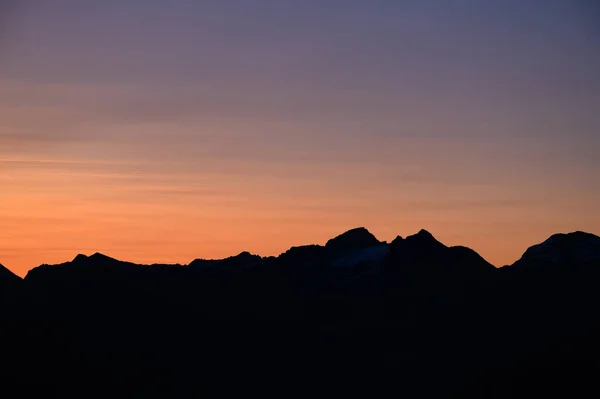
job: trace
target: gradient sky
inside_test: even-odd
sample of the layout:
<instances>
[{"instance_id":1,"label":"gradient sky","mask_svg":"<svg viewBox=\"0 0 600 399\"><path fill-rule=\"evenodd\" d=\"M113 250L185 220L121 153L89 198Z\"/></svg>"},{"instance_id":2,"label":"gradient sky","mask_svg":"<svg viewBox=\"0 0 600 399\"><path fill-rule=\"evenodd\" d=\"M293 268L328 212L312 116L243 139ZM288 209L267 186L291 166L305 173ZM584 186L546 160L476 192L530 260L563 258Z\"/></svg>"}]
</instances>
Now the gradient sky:
<instances>
[{"instance_id":1,"label":"gradient sky","mask_svg":"<svg viewBox=\"0 0 600 399\"><path fill-rule=\"evenodd\" d=\"M498 266L516 261L527 247L555 233L579 230L600 233L600 9L595 0L434 0L304 0L300 1L228 0L3 0L0 11L0 262L21 276L36 265L70 260L78 253L102 252L127 261L187 263L197 257L225 257L246 250L263 255L276 255L293 245L322 242L352 227L364 226L384 241L426 228L447 245L467 245Z\"/></svg>"}]
</instances>

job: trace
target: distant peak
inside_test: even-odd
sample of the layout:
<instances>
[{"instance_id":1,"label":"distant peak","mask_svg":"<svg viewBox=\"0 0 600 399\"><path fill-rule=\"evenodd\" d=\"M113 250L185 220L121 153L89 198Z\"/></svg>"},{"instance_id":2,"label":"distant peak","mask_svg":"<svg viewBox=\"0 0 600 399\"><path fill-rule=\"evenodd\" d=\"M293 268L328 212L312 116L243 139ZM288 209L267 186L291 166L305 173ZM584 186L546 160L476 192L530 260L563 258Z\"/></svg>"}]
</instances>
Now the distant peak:
<instances>
[{"instance_id":1,"label":"distant peak","mask_svg":"<svg viewBox=\"0 0 600 399\"><path fill-rule=\"evenodd\" d=\"M568 233L558 233L551 236L545 241L568 240L576 241L579 240L599 240L600 238L594 234L581 231L575 231Z\"/></svg>"},{"instance_id":2,"label":"distant peak","mask_svg":"<svg viewBox=\"0 0 600 399\"><path fill-rule=\"evenodd\" d=\"M560 246L580 244L584 243L595 244L600 244L600 237L593 234L580 231L576 231L569 233L559 233L551 235L549 238L539 245L547 247L552 246Z\"/></svg>"},{"instance_id":3,"label":"distant peak","mask_svg":"<svg viewBox=\"0 0 600 399\"><path fill-rule=\"evenodd\" d=\"M91 260L102 261L112 260L111 261L117 260L113 258L98 252L97 252L87 258Z\"/></svg>"},{"instance_id":4,"label":"distant peak","mask_svg":"<svg viewBox=\"0 0 600 399\"><path fill-rule=\"evenodd\" d=\"M404 238L402 236L398 235L393 241L392 239L391 245L397 245L401 244L404 240Z\"/></svg>"},{"instance_id":5,"label":"distant peak","mask_svg":"<svg viewBox=\"0 0 600 399\"><path fill-rule=\"evenodd\" d=\"M367 234L371 235L371 233L364 227L358 227L346 231L343 233L337 236L338 237L345 236L343 235L358 234Z\"/></svg>"},{"instance_id":6,"label":"distant peak","mask_svg":"<svg viewBox=\"0 0 600 399\"><path fill-rule=\"evenodd\" d=\"M422 229L415 235L421 237L434 238L432 234L428 231L424 229Z\"/></svg>"},{"instance_id":7,"label":"distant peak","mask_svg":"<svg viewBox=\"0 0 600 399\"><path fill-rule=\"evenodd\" d=\"M364 248L380 244L380 241L364 227L359 227L347 231L336 237L331 239L326 243L325 248L337 250L342 249Z\"/></svg>"},{"instance_id":8,"label":"distant peak","mask_svg":"<svg viewBox=\"0 0 600 399\"><path fill-rule=\"evenodd\" d=\"M244 251L240 253L235 257L241 258L244 258L253 257L254 255L247 251Z\"/></svg>"},{"instance_id":9,"label":"distant peak","mask_svg":"<svg viewBox=\"0 0 600 399\"><path fill-rule=\"evenodd\" d=\"M108 256L98 252L97 252L93 254L89 256L88 256L84 254L78 254L72 261L72 263L83 263L91 261L99 262L100 261L112 261L116 260Z\"/></svg>"},{"instance_id":10,"label":"distant peak","mask_svg":"<svg viewBox=\"0 0 600 399\"><path fill-rule=\"evenodd\" d=\"M445 245L440 242L428 231L422 228L419 232L413 235L406 237L406 242L411 242L418 243L422 245L430 245L441 246L445 247Z\"/></svg>"},{"instance_id":11,"label":"distant peak","mask_svg":"<svg viewBox=\"0 0 600 399\"><path fill-rule=\"evenodd\" d=\"M235 263L246 262L259 261L263 259L261 256L253 254L247 251L243 251L237 255L225 258L219 259L210 259L198 258L193 260L188 266L194 266L211 264L228 263L234 262Z\"/></svg>"},{"instance_id":12,"label":"distant peak","mask_svg":"<svg viewBox=\"0 0 600 399\"><path fill-rule=\"evenodd\" d=\"M88 256L87 256L83 254L78 254L73 260L72 262L80 262L88 259Z\"/></svg>"},{"instance_id":13,"label":"distant peak","mask_svg":"<svg viewBox=\"0 0 600 399\"><path fill-rule=\"evenodd\" d=\"M253 254L248 251L243 251L237 255L230 258L228 259L233 260L239 262L245 262L262 260L262 257L258 255Z\"/></svg>"},{"instance_id":14,"label":"distant peak","mask_svg":"<svg viewBox=\"0 0 600 399\"><path fill-rule=\"evenodd\" d=\"M568 233L562 233L554 234L543 242L528 248L518 263L528 260L540 261L554 263L572 261L582 261L587 262L600 260L600 237L593 234L579 231Z\"/></svg>"}]
</instances>

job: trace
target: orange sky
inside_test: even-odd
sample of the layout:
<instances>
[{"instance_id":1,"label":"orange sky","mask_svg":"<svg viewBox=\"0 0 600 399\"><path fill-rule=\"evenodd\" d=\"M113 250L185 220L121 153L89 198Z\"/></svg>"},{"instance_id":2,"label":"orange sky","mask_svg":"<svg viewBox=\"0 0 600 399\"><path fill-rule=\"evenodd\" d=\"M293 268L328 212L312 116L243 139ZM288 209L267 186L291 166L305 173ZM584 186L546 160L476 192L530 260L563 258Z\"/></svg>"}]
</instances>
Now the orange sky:
<instances>
[{"instance_id":1,"label":"orange sky","mask_svg":"<svg viewBox=\"0 0 600 399\"><path fill-rule=\"evenodd\" d=\"M446 245L467 245L498 266L515 262L526 249L555 233L579 230L600 234L600 88L597 20L586 2L505 1L481 3L439 0L409 2L324 0L295 2L149 2L145 0L94 2L55 0L51 2L16 2L0 11L0 262L21 276L37 264L70 261L76 254L100 252L128 261L188 263L196 257L219 258L245 251L274 256L294 245L321 243L351 228L365 226L382 241L428 229Z\"/></svg>"},{"instance_id":2,"label":"orange sky","mask_svg":"<svg viewBox=\"0 0 600 399\"><path fill-rule=\"evenodd\" d=\"M543 240L553 233L576 230L598 231L600 224L593 197L570 195L578 182L570 174L553 171L556 186L536 183L528 173L506 165L502 171L490 166L487 175L497 174L493 182L468 179L469 171L486 167L477 164L481 153L474 159L462 158L463 167L450 167L451 161L439 153L425 166L417 157L398 160L380 151L360 161L332 162L316 159L309 164L268 158L247 162L193 160L186 162L119 161L66 156L51 158L28 156L0 158L1 171L0 218L3 227L0 238L1 263L22 276L33 266L70 260L78 253L90 254L97 251L125 260L140 262L188 262L197 257L226 257L246 250L263 255L277 255L293 245L320 243L350 228L364 225L381 240L391 240L398 234L405 236L425 227L445 244L470 246L496 265L513 263L528 246ZM70 152L78 154L76 145ZM420 144L412 143L416 151Z\"/></svg>"}]
</instances>

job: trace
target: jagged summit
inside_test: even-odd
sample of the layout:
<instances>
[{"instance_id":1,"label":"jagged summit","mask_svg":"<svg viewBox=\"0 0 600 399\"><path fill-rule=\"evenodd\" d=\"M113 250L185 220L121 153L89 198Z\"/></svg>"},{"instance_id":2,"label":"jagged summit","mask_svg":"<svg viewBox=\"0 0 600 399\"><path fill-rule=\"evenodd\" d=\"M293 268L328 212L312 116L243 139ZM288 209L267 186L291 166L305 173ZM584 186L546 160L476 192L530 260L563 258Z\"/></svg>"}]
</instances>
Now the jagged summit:
<instances>
[{"instance_id":1,"label":"jagged summit","mask_svg":"<svg viewBox=\"0 0 600 399\"><path fill-rule=\"evenodd\" d=\"M370 247L380 244L380 241L364 227L357 227L359 228L352 229L336 237L331 239L326 243L325 247L330 250L359 249Z\"/></svg>"},{"instance_id":2,"label":"jagged summit","mask_svg":"<svg viewBox=\"0 0 600 399\"><path fill-rule=\"evenodd\" d=\"M552 235L548 239L541 243L528 248L520 260L515 263L515 265L531 262L540 263L593 262L600 262L600 237L593 234L579 231L568 233L560 233Z\"/></svg>"}]
</instances>

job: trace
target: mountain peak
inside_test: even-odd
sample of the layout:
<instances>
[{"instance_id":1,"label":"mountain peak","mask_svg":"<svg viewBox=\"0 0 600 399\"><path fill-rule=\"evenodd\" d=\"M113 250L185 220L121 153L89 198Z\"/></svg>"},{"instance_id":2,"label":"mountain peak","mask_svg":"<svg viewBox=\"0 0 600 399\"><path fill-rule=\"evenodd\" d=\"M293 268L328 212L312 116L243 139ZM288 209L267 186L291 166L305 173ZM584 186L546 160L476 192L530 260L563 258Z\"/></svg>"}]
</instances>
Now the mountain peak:
<instances>
[{"instance_id":1,"label":"mountain peak","mask_svg":"<svg viewBox=\"0 0 600 399\"><path fill-rule=\"evenodd\" d=\"M401 236L399 235L393 240L392 240L391 244L392 246L396 245L400 245L404 240L405 239Z\"/></svg>"},{"instance_id":2,"label":"mountain peak","mask_svg":"<svg viewBox=\"0 0 600 399\"><path fill-rule=\"evenodd\" d=\"M417 237L421 237L431 239L435 239L433 235L428 231L424 229L421 229L416 235Z\"/></svg>"},{"instance_id":3,"label":"mountain peak","mask_svg":"<svg viewBox=\"0 0 600 399\"><path fill-rule=\"evenodd\" d=\"M235 258L252 258L256 256L256 255L251 254L249 251L244 251L235 256Z\"/></svg>"},{"instance_id":4,"label":"mountain peak","mask_svg":"<svg viewBox=\"0 0 600 399\"><path fill-rule=\"evenodd\" d=\"M88 259L88 256L83 254L79 254L71 261L74 263L80 262L84 261Z\"/></svg>"},{"instance_id":5,"label":"mountain peak","mask_svg":"<svg viewBox=\"0 0 600 399\"><path fill-rule=\"evenodd\" d=\"M526 261L557 263L572 262L595 262L600 261L600 237L593 234L579 231L568 233L562 233L554 234L542 243L529 247L517 263L528 262Z\"/></svg>"},{"instance_id":6,"label":"mountain peak","mask_svg":"<svg viewBox=\"0 0 600 399\"><path fill-rule=\"evenodd\" d=\"M380 244L380 241L364 227L359 227L345 232L338 236L329 240L325 246L328 249L338 250L347 249L358 249L373 246Z\"/></svg>"},{"instance_id":7,"label":"mountain peak","mask_svg":"<svg viewBox=\"0 0 600 399\"><path fill-rule=\"evenodd\" d=\"M89 255L89 259L100 260L116 260L108 256L98 252L97 252L90 256Z\"/></svg>"},{"instance_id":8,"label":"mountain peak","mask_svg":"<svg viewBox=\"0 0 600 399\"><path fill-rule=\"evenodd\" d=\"M417 246L438 247L447 247L440 242L428 231L424 229L422 229L417 233L411 236L407 236L405 240L409 243L419 245Z\"/></svg>"},{"instance_id":9,"label":"mountain peak","mask_svg":"<svg viewBox=\"0 0 600 399\"><path fill-rule=\"evenodd\" d=\"M600 237L593 234L581 231L575 231L570 233L558 233L551 236L545 241L563 241L564 243L568 242L575 243L573 242L583 241L596 242L600 241Z\"/></svg>"}]
</instances>

